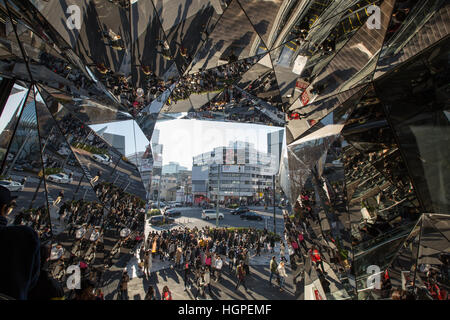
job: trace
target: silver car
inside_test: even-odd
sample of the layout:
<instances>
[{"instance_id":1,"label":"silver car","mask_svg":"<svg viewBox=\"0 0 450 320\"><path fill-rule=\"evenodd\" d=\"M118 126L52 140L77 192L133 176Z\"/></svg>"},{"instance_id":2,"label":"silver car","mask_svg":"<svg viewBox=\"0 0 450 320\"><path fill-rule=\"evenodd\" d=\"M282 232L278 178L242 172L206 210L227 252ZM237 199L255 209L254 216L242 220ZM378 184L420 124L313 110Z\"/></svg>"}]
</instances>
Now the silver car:
<instances>
[{"instance_id":1,"label":"silver car","mask_svg":"<svg viewBox=\"0 0 450 320\"><path fill-rule=\"evenodd\" d=\"M24 187L21 183L14 181L4 180L0 180L0 185L7 188L8 190L12 192L15 191L21 191L25 188Z\"/></svg>"},{"instance_id":2,"label":"silver car","mask_svg":"<svg viewBox=\"0 0 450 320\"><path fill-rule=\"evenodd\" d=\"M216 219L216 210L211 210L207 209L202 211L202 219L206 220L215 219ZM219 220L221 220L225 217L224 216L222 213L219 213Z\"/></svg>"}]
</instances>

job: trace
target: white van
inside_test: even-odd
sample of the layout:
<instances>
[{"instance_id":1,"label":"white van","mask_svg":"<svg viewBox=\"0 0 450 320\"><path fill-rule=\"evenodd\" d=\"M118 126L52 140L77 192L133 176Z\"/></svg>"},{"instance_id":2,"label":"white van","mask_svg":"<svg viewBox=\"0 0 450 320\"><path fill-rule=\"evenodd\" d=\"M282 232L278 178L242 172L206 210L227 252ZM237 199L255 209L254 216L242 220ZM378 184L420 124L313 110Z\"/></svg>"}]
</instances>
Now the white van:
<instances>
[{"instance_id":1,"label":"white van","mask_svg":"<svg viewBox=\"0 0 450 320\"><path fill-rule=\"evenodd\" d=\"M202 210L202 219L206 220L215 219L216 219L216 210L212 210L206 209L207 210ZM219 220L222 220L224 217L225 216L221 213L219 213Z\"/></svg>"}]
</instances>

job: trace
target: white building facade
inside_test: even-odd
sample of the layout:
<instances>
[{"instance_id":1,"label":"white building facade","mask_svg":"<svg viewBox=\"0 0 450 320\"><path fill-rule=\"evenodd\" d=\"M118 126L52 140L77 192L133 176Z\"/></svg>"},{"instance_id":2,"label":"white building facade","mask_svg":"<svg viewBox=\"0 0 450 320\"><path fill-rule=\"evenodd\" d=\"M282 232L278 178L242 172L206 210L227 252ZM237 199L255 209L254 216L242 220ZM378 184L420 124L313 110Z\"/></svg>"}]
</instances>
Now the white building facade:
<instances>
[{"instance_id":1,"label":"white building facade","mask_svg":"<svg viewBox=\"0 0 450 320\"><path fill-rule=\"evenodd\" d=\"M192 190L194 201L197 204L203 201L217 200L227 202L236 202L241 201L254 202L262 198L264 190L272 187L273 178L278 169L276 166L278 162L275 156L257 150L252 143L237 141L231 143L226 147L217 147L213 150L193 157L192 184Z\"/></svg>"}]
</instances>

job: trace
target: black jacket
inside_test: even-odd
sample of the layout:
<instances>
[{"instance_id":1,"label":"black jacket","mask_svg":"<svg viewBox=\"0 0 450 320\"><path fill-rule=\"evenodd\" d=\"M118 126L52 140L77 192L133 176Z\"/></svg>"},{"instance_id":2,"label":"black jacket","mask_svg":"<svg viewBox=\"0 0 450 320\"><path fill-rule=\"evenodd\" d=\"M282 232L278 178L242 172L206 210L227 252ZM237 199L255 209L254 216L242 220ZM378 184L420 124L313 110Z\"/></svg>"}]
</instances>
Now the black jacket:
<instances>
[{"instance_id":1,"label":"black jacket","mask_svg":"<svg viewBox=\"0 0 450 320\"><path fill-rule=\"evenodd\" d=\"M6 226L7 222L6 218L0 216L0 253L1 257L0 268L0 292L19 300L23 300L27 299L29 290L35 286L38 280L40 272L40 241L36 232L28 226Z\"/></svg>"},{"instance_id":2,"label":"black jacket","mask_svg":"<svg viewBox=\"0 0 450 320\"><path fill-rule=\"evenodd\" d=\"M48 272L41 270L39 278L37 283L35 287L29 292L28 299L31 300L43 300L60 299L64 297L64 292L63 288L56 280L49 277Z\"/></svg>"}]
</instances>

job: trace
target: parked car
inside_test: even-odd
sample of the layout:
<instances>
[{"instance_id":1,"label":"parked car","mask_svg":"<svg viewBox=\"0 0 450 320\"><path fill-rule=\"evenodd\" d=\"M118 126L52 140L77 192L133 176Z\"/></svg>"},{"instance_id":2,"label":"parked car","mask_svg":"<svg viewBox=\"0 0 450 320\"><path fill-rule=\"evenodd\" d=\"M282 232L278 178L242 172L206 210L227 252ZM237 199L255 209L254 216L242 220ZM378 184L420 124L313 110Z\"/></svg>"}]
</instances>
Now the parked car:
<instances>
[{"instance_id":1,"label":"parked car","mask_svg":"<svg viewBox=\"0 0 450 320\"><path fill-rule=\"evenodd\" d=\"M262 221L263 219L264 218L260 215L254 212L250 211L249 211L245 213L242 213L240 216L241 219L254 220Z\"/></svg>"},{"instance_id":2,"label":"parked car","mask_svg":"<svg viewBox=\"0 0 450 320\"><path fill-rule=\"evenodd\" d=\"M150 224L154 226L167 224L171 224L175 223L175 219L171 218L172 217L167 217L163 215L158 215L150 218Z\"/></svg>"},{"instance_id":3,"label":"parked car","mask_svg":"<svg viewBox=\"0 0 450 320\"><path fill-rule=\"evenodd\" d=\"M183 207L183 204L179 202L177 202L173 205L176 207Z\"/></svg>"},{"instance_id":4,"label":"parked car","mask_svg":"<svg viewBox=\"0 0 450 320\"><path fill-rule=\"evenodd\" d=\"M202 219L206 220L215 219L216 219L216 210L209 210L207 209L202 211ZM222 220L224 217L225 216L221 213L219 213L219 220Z\"/></svg>"},{"instance_id":5,"label":"parked car","mask_svg":"<svg viewBox=\"0 0 450 320\"><path fill-rule=\"evenodd\" d=\"M243 206L232 210L230 213L233 215L235 215L247 212L250 210L247 207Z\"/></svg>"},{"instance_id":6,"label":"parked car","mask_svg":"<svg viewBox=\"0 0 450 320\"><path fill-rule=\"evenodd\" d=\"M72 178L68 178L70 177L66 174L64 173L59 173L57 174L52 174L47 177L47 180L57 183L63 183L61 184L70 183L72 182Z\"/></svg>"},{"instance_id":7,"label":"parked car","mask_svg":"<svg viewBox=\"0 0 450 320\"><path fill-rule=\"evenodd\" d=\"M103 164L110 164L112 162L111 157L105 154L93 154L91 157L93 160L99 162Z\"/></svg>"},{"instance_id":8,"label":"parked car","mask_svg":"<svg viewBox=\"0 0 450 320\"><path fill-rule=\"evenodd\" d=\"M0 180L0 185L6 188L10 191L12 192L15 191L22 191L24 187L21 183L14 181L4 180Z\"/></svg>"},{"instance_id":9,"label":"parked car","mask_svg":"<svg viewBox=\"0 0 450 320\"><path fill-rule=\"evenodd\" d=\"M164 215L170 217L177 217L181 216L181 211L174 209L169 209L164 211Z\"/></svg>"}]
</instances>

